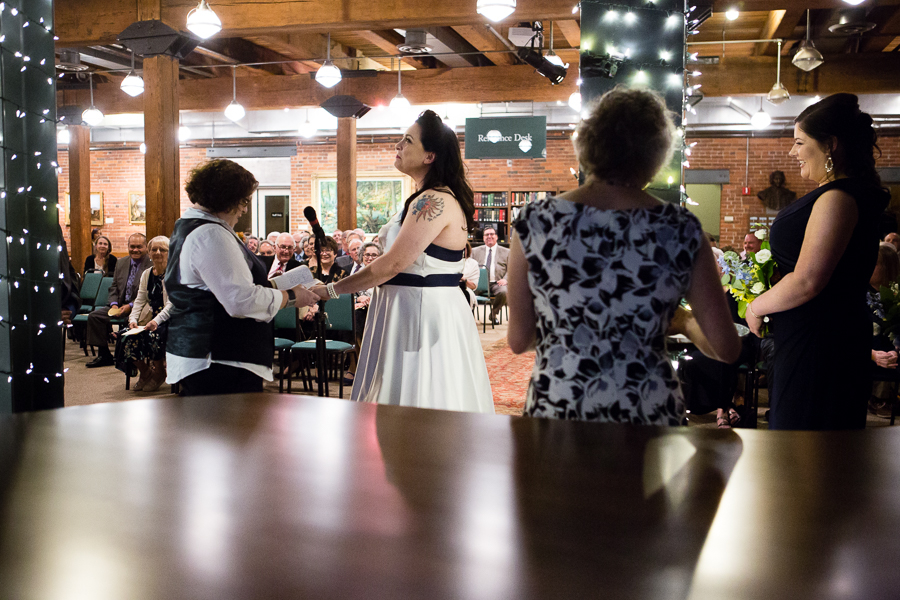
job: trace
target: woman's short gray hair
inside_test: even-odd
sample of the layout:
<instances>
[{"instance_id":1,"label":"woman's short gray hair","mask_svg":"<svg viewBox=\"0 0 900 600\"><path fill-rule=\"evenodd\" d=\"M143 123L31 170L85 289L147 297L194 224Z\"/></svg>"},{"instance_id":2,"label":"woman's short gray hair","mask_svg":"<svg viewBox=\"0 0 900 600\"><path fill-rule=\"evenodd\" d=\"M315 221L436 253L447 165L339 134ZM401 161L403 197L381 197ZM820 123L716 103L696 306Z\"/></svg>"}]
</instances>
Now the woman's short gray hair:
<instances>
[{"instance_id":1,"label":"woman's short gray hair","mask_svg":"<svg viewBox=\"0 0 900 600\"><path fill-rule=\"evenodd\" d=\"M375 248L378 252L380 257L383 253L381 246L373 242L367 242L362 245L360 255L364 254L368 248Z\"/></svg>"},{"instance_id":2,"label":"woman's short gray hair","mask_svg":"<svg viewBox=\"0 0 900 600\"><path fill-rule=\"evenodd\" d=\"M577 156L583 170L597 179L627 185L642 186L652 180L658 171L671 160L674 150L673 144L675 127L672 115L659 94L646 88L631 88L618 84L588 108L588 116L577 127L574 143Z\"/></svg>"},{"instance_id":3,"label":"woman's short gray hair","mask_svg":"<svg viewBox=\"0 0 900 600\"><path fill-rule=\"evenodd\" d=\"M153 248L154 242L163 245L168 251L169 245L169 238L165 236L160 235L155 237L150 240L147 247L148 251Z\"/></svg>"}]
</instances>

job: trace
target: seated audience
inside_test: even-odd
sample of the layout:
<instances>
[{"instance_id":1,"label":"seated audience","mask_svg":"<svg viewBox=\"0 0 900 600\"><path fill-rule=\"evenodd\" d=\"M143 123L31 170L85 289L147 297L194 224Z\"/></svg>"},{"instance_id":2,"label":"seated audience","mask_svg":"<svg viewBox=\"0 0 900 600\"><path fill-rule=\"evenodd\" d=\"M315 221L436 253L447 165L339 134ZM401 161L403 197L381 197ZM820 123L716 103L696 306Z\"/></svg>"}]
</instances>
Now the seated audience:
<instances>
[{"instance_id":1,"label":"seated audience","mask_svg":"<svg viewBox=\"0 0 900 600\"><path fill-rule=\"evenodd\" d=\"M115 360L108 346L111 329L111 317L128 317L133 307L142 273L150 267L151 261L147 255L146 236L136 232L129 237L129 258L118 261L113 276L113 281L109 289L109 306L96 309L89 314L86 327L86 343L97 348L97 358L85 365L89 368L112 366Z\"/></svg>"},{"instance_id":2,"label":"seated audience","mask_svg":"<svg viewBox=\"0 0 900 600\"><path fill-rule=\"evenodd\" d=\"M276 243L277 238L280 234L280 232L274 231L272 232L271 232L267 235L266 240L273 244L273 247Z\"/></svg>"},{"instance_id":3,"label":"seated audience","mask_svg":"<svg viewBox=\"0 0 900 600\"><path fill-rule=\"evenodd\" d=\"M484 245L472 249L472 256L480 266L488 270L489 288L492 301L492 312L491 317L495 324L499 322L499 313L503 306L507 304L507 281L506 276L510 250L498 245L498 236L496 230L491 227L486 227L483 232Z\"/></svg>"},{"instance_id":4,"label":"seated audience","mask_svg":"<svg viewBox=\"0 0 900 600\"><path fill-rule=\"evenodd\" d=\"M250 252L254 254L258 253L259 245L260 241L258 237L250 235L246 237L245 245Z\"/></svg>"},{"instance_id":5,"label":"seated audience","mask_svg":"<svg viewBox=\"0 0 900 600\"><path fill-rule=\"evenodd\" d=\"M743 250L740 254L741 260L748 260L748 253L755 253L760 251L761 247L761 240L752 232L745 234L743 245Z\"/></svg>"},{"instance_id":6,"label":"seated audience","mask_svg":"<svg viewBox=\"0 0 900 600\"><path fill-rule=\"evenodd\" d=\"M884 239L885 243L891 244L895 251L900 251L900 234L895 232L891 232L886 235Z\"/></svg>"},{"instance_id":7,"label":"seated audience","mask_svg":"<svg viewBox=\"0 0 900 600\"><path fill-rule=\"evenodd\" d=\"M275 244L267 240L263 240L259 243L258 252L259 257L273 257L275 254Z\"/></svg>"},{"instance_id":8,"label":"seated audience","mask_svg":"<svg viewBox=\"0 0 900 600\"><path fill-rule=\"evenodd\" d=\"M112 244L108 237L99 234L93 243L93 253L86 258L83 272L86 273L90 271L99 271L106 277L114 273L117 262L117 257L112 254Z\"/></svg>"},{"instance_id":9,"label":"seated audience","mask_svg":"<svg viewBox=\"0 0 900 600\"><path fill-rule=\"evenodd\" d=\"M363 245L363 242L355 237L351 238L347 248L347 255L338 257L335 262L350 274L354 273L362 267L361 257L359 253Z\"/></svg>"},{"instance_id":10,"label":"seated audience","mask_svg":"<svg viewBox=\"0 0 900 600\"><path fill-rule=\"evenodd\" d=\"M152 267L142 273L133 309L129 315L128 326L129 330L141 327L146 327L141 333L127 336L120 336L117 344L116 367L123 371L135 366L140 378L132 387L133 391L155 392L166 379L165 358L167 331L167 322L172 306L164 285L164 276L168 260L169 240L166 236L156 236L148 244Z\"/></svg>"},{"instance_id":11,"label":"seated audience","mask_svg":"<svg viewBox=\"0 0 900 600\"><path fill-rule=\"evenodd\" d=\"M587 177L584 184L571 192L526 204L515 223L509 259L509 346L517 354L536 348L536 361L524 414L537 417L674 426L686 424L683 394L665 346L670 322L684 297L694 310L683 331L713 358L730 363L738 358L741 345L729 311L712 252L699 220L683 206L659 201L642 189L671 158L675 125L660 94L643 88L630 89L621 85L601 96L580 123L574 143L578 160Z\"/></svg>"}]
</instances>

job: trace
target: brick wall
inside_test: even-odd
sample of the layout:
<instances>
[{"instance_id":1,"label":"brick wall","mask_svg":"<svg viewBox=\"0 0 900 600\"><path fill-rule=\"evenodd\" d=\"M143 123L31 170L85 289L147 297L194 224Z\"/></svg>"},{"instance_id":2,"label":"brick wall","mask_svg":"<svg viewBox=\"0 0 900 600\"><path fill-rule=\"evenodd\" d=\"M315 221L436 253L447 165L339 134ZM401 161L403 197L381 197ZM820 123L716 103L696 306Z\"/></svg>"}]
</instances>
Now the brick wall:
<instances>
[{"instance_id":1,"label":"brick wall","mask_svg":"<svg viewBox=\"0 0 900 600\"><path fill-rule=\"evenodd\" d=\"M786 174L788 188L802 195L814 188L813 183L800 179L797 161L787 156L793 140L786 138L752 138L749 142L749 176L745 185L747 138L697 139L690 158L691 169L730 169L730 183L722 187L720 245L735 245L741 241L748 228L751 218L764 215L766 211L755 195L767 187L769 174L774 170L781 170ZM571 142L567 139L548 139L547 159L525 160L488 159L466 161L469 180L476 191L537 190L571 190L577 185L569 170L577 164ZM143 157L136 148L126 149L111 145L91 151L91 190L104 193L104 218L113 221L102 226L103 232L112 240L116 254L123 255L128 235L135 231L145 232L145 226L129 224L127 193L143 189L144 168ZM313 182L315 176L334 176L336 172L336 148L333 143L305 144L300 142L295 156L291 160L291 226L293 231L307 224L302 217L303 207L314 204ZM361 139L357 151L357 173L377 173L396 174L393 165L395 150L392 142L368 143ZM878 166L900 166L900 136L879 140L883 155ZM182 187L191 168L205 160L205 148L185 147L180 150ZM59 180L60 202L68 190L68 155L62 148L58 160L62 170ZM185 209L190 205L182 188L181 209ZM741 196L741 187L750 186L750 196ZM734 217L734 222L724 222L725 215ZM62 225L68 241L68 227Z\"/></svg>"},{"instance_id":2,"label":"brick wall","mask_svg":"<svg viewBox=\"0 0 900 600\"><path fill-rule=\"evenodd\" d=\"M687 141L697 143L689 160L692 169L729 169L731 184L722 185L720 235L719 246L739 245L748 230L751 219L764 216L766 211L756 194L769 186L769 174L775 170L784 171L786 178L786 187L797 192L799 198L816 187L813 183L800 178L797 160L788 156L793 142L792 138L750 138L749 143L749 171L747 167L748 143L746 138L707 138ZM881 167L900 166L900 137L883 137L878 140L883 154L877 164ZM750 187L750 195L742 197L742 189L745 185ZM733 216L733 222L725 222L725 216Z\"/></svg>"}]
</instances>

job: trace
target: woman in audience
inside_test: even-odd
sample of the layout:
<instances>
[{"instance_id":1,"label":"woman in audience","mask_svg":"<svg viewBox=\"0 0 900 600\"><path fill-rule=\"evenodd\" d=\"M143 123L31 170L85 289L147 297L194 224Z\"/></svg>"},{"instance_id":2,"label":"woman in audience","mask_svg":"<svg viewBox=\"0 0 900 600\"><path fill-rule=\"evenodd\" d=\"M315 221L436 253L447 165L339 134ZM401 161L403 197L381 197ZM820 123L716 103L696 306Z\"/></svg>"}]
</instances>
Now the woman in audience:
<instances>
[{"instance_id":1,"label":"woman in audience","mask_svg":"<svg viewBox=\"0 0 900 600\"><path fill-rule=\"evenodd\" d=\"M320 250L322 262L322 271L320 279L323 283L329 283L342 278L347 275L347 270L343 268L335 262L339 248L338 244L334 238L327 236ZM307 265L315 276L317 273L317 265L314 253L307 261Z\"/></svg>"},{"instance_id":2,"label":"woman in audience","mask_svg":"<svg viewBox=\"0 0 900 600\"><path fill-rule=\"evenodd\" d=\"M117 366L123 365L128 369L131 362L137 369L139 378L132 388L136 392L155 392L165 380L166 374L164 362L167 333L167 323L171 306L163 281L168 260L169 240L166 236L157 236L150 240L148 246L152 267L142 273L136 298L132 310L129 314L128 329L144 327L143 331L137 334L121 337L117 351Z\"/></svg>"},{"instance_id":3,"label":"woman in audience","mask_svg":"<svg viewBox=\"0 0 900 600\"><path fill-rule=\"evenodd\" d=\"M653 91L616 86L589 109L589 116L579 124L574 146L587 180L577 190L526 205L514 226L508 273L509 345L516 354L536 347L537 355L524 413L530 416L653 425L685 425L684 398L666 349L665 337L680 301L686 297L693 309L693 321L706 336L700 348L724 363L737 360L741 345L727 305L711 248L697 218L678 204L664 203L641 190L671 158L675 125L662 99Z\"/></svg>"},{"instance_id":4,"label":"woman in audience","mask_svg":"<svg viewBox=\"0 0 900 600\"><path fill-rule=\"evenodd\" d=\"M873 336L870 367L875 380L868 408L870 412L879 416L890 417L892 406L896 399L891 397L895 383L900 377L898 370L898 353L896 345L900 343L900 337L894 342L885 334L884 310L881 303L880 288L897 283L900 276L900 259L893 245L888 242L880 243L876 266L869 283L870 287L867 297L873 323Z\"/></svg>"},{"instance_id":5,"label":"woman in audience","mask_svg":"<svg viewBox=\"0 0 900 600\"><path fill-rule=\"evenodd\" d=\"M172 304L166 353L167 383L181 383L182 395L226 394L263 391L263 380L272 381L272 362L274 351L274 333L272 322L278 310L286 306L307 305L317 301L317 296L300 286L284 291L271 288L263 262L249 251L235 234L233 228L247 209L258 183L251 173L233 161L216 159L197 166L190 174L185 189L193 204L175 224L165 282Z\"/></svg>"},{"instance_id":6,"label":"woman in audience","mask_svg":"<svg viewBox=\"0 0 900 600\"><path fill-rule=\"evenodd\" d=\"M458 137L433 110L424 111L396 145L395 168L414 179L417 190L407 199L402 212L389 220L379 235L386 253L368 267L336 283L313 288L322 298L377 287L370 307L352 399L358 401L461 411L494 413L494 407L487 370L474 321L458 287L468 233L474 229L474 195L466 177Z\"/></svg>"},{"instance_id":7,"label":"woman in audience","mask_svg":"<svg viewBox=\"0 0 900 600\"><path fill-rule=\"evenodd\" d=\"M374 288L370 288L356 293L354 300L354 314L356 330L356 342L357 348L361 348L365 325ZM361 247L362 259L363 267L368 267L373 262L381 256L382 252L378 245L368 242ZM345 375L344 384L349 385L353 383L357 366L357 356L351 357L351 363L347 373Z\"/></svg>"},{"instance_id":8,"label":"woman in audience","mask_svg":"<svg viewBox=\"0 0 900 600\"><path fill-rule=\"evenodd\" d=\"M86 258L84 268L84 273L91 271L98 271L102 273L104 277L111 276L114 272L117 261L117 257L112 254L112 244L107 236L99 235L93 244L93 253Z\"/></svg>"},{"instance_id":9,"label":"woman in audience","mask_svg":"<svg viewBox=\"0 0 900 600\"><path fill-rule=\"evenodd\" d=\"M871 116L860 111L856 95L840 93L831 95L805 109L795 120L794 143L789 155L798 159L801 176L818 184L817 188L778 213L770 232L771 250L783 276L780 281L748 306L746 320L753 333L759 333L764 317L769 317L775 337L774 377L770 403L770 429L823 430L865 428L867 403L871 392L870 362L872 326L865 294L878 257L878 220L888 203L889 195L882 187L875 167L876 137Z\"/></svg>"}]
</instances>

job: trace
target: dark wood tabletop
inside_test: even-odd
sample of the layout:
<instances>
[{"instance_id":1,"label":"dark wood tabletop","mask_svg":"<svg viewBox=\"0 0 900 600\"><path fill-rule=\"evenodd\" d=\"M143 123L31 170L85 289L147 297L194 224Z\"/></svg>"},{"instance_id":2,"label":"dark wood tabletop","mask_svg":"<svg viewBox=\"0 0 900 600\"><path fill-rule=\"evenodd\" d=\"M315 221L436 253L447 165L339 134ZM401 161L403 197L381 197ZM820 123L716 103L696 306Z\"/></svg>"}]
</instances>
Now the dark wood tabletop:
<instances>
[{"instance_id":1,"label":"dark wood tabletop","mask_svg":"<svg viewBox=\"0 0 900 600\"><path fill-rule=\"evenodd\" d=\"M194 398L144 400L70 408L0 418L0 598L49 600L351 598L614 598L867 599L900 597L900 433L894 429L820 434L599 425L357 404L337 399L260 394Z\"/></svg>"}]
</instances>

